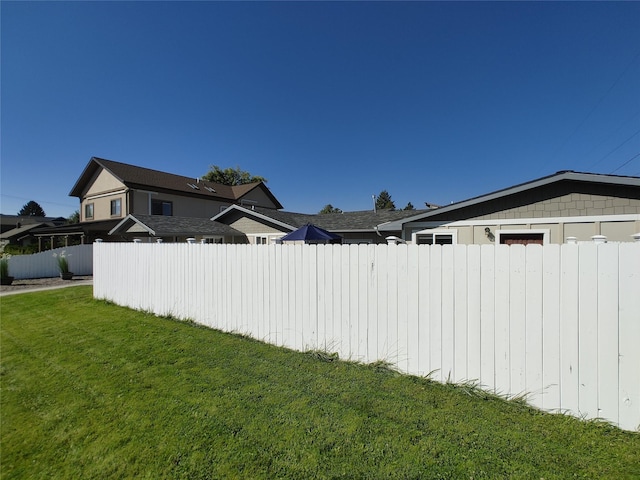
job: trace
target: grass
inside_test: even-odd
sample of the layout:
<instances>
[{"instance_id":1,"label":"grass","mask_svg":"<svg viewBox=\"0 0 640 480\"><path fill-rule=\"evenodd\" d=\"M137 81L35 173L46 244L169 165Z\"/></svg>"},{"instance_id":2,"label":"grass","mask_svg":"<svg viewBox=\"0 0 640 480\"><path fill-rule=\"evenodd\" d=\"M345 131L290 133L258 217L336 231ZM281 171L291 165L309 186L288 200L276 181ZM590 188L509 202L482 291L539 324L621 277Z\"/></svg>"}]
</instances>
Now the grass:
<instances>
[{"instance_id":1,"label":"grass","mask_svg":"<svg viewBox=\"0 0 640 480\"><path fill-rule=\"evenodd\" d=\"M369 366L341 361L323 352L300 353L166 318L160 318L91 299L91 286L2 297L1 302L1 473L4 480L19 478L182 478L186 479L213 478L372 478L460 479L467 478L640 478L640 435L597 422L584 422L569 416L544 414L523 404L488 395L474 395L474 386L441 385L423 378L399 375L381 364Z\"/></svg>"}]
</instances>

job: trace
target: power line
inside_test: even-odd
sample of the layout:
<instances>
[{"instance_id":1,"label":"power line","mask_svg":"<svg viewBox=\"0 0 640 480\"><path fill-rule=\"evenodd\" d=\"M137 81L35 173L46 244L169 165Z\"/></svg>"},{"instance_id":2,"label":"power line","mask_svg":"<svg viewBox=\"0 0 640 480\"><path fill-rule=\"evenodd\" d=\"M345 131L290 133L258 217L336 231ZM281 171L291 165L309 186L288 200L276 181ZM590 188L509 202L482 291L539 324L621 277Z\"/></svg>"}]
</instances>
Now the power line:
<instances>
[{"instance_id":1,"label":"power line","mask_svg":"<svg viewBox=\"0 0 640 480\"><path fill-rule=\"evenodd\" d=\"M571 133L565 140L557 150L553 153L552 157L555 158L564 148L568 144L571 139L580 129L583 126L593 113L600 105L604 99L613 89L618 83L625 75L634 63L640 56L640 51L638 51L627 65L622 72L605 92L587 114L579 123Z\"/></svg>"},{"instance_id":2,"label":"power line","mask_svg":"<svg viewBox=\"0 0 640 480\"><path fill-rule=\"evenodd\" d=\"M640 129L635 132L629 137L610 151L605 155L594 163L592 167L596 165L606 158L625 144L629 141L634 137L640 133Z\"/></svg>"},{"instance_id":3,"label":"power line","mask_svg":"<svg viewBox=\"0 0 640 480\"><path fill-rule=\"evenodd\" d=\"M638 157L640 157L640 153L638 153L626 161L624 163L614 170L609 173L612 174L619 170L628 164L633 160Z\"/></svg>"},{"instance_id":4,"label":"power line","mask_svg":"<svg viewBox=\"0 0 640 480\"><path fill-rule=\"evenodd\" d=\"M640 57L640 50L632 59L623 71L613 83L601 97L569 136L558 150L559 152L564 147L573 136L584 124L605 98L624 76L633 64L638 57Z\"/></svg>"},{"instance_id":5,"label":"power line","mask_svg":"<svg viewBox=\"0 0 640 480\"><path fill-rule=\"evenodd\" d=\"M33 198L29 198L16 196L5 194L0 194L0 196L20 200L30 201L33 200L40 204L45 204L61 206L68 207L72 207L77 208L79 204L70 205L72 204L66 204L45 200L38 200Z\"/></svg>"},{"instance_id":6,"label":"power line","mask_svg":"<svg viewBox=\"0 0 640 480\"><path fill-rule=\"evenodd\" d=\"M602 140L598 143L587 152L583 154L584 158L588 156L603 144L613 135L617 133L624 126L629 122L639 115L640 115L640 109L632 115L623 121L614 131L600 139ZM601 161L597 160L595 163L591 164L588 168L591 168Z\"/></svg>"}]
</instances>

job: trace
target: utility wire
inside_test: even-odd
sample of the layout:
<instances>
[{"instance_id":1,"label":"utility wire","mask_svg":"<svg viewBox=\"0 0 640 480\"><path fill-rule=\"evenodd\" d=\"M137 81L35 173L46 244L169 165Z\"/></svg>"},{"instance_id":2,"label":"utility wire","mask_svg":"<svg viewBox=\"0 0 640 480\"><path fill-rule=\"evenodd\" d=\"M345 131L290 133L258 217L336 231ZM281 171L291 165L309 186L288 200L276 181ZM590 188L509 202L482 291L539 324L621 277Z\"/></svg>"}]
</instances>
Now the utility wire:
<instances>
[{"instance_id":1,"label":"utility wire","mask_svg":"<svg viewBox=\"0 0 640 480\"><path fill-rule=\"evenodd\" d=\"M0 196L3 197L11 198L21 200L31 201L31 200L35 201L40 204L45 204L61 206L68 207L73 207L77 208L79 204L71 205L73 204L65 203L61 203L52 201L44 200L38 200L33 198L29 198L11 195L2 193Z\"/></svg>"},{"instance_id":2,"label":"utility wire","mask_svg":"<svg viewBox=\"0 0 640 480\"><path fill-rule=\"evenodd\" d=\"M614 170L609 173L612 174L619 170L628 164L633 160L638 157L640 157L640 153L638 153L626 161L624 163Z\"/></svg>"},{"instance_id":3,"label":"utility wire","mask_svg":"<svg viewBox=\"0 0 640 480\"><path fill-rule=\"evenodd\" d=\"M605 155L595 162L592 166L592 167L599 163L617 150L629 141L634 137L640 133L640 129L639 129L629 137L610 151Z\"/></svg>"},{"instance_id":4,"label":"utility wire","mask_svg":"<svg viewBox=\"0 0 640 480\"><path fill-rule=\"evenodd\" d=\"M640 57L640 50L632 59L624 70L613 83L608 89L600 98L593 107L579 124L569 136L558 150L559 152L564 147L573 136L584 124L587 120L602 102L605 98L624 76L633 64L638 57Z\"/></svg>"},{"instance_id":5,"label":"utility wire","mask_svg":"<svg viewBox=\"0 0 640 480\"><path fill-rule=\"evenodd\" d=\"M625 75L634 63L640 56L640 51L638 51L622 72L596 103L582 120L556 151L554 153L551 157L556 157L559 152L561 152L571 139L579 130L586 122L593 113L600 105L604 99Z\"/></svg>"},{"instance_id":6,"label":"utility wire","mask_svg":"<svg viewBox=\"0 0 640 480\"><path fill-rule=\"evenodd\" d=\"M598 143L592 148L587 152L582 155L585 157L589 156L592 153L608 140L611 136L615 134L624 126L630 121L634 119L640 114L640 109L632 115L626 119L612 132L604 137L602 137L600 142ZM597 164L602 160L598 160L592 164L588 167L589 169Z\"/></svg>"}]
</instances>

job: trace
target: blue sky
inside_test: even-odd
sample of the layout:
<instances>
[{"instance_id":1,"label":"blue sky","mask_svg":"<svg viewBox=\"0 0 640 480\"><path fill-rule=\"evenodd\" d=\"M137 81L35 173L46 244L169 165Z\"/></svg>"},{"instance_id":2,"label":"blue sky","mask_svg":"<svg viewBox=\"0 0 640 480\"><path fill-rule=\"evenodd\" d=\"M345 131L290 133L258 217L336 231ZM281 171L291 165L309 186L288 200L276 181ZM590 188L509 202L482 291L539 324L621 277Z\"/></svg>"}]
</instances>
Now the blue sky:
<instances>
[{"instance_id":1,"label":"blue sky","mask_svg":"<svg viewBox=\"0 0 640 480\"><path fill-rule=\"evenodd\" d=\"M640 2L60 2L1 2L1 213L14 214L30 199L40 203L48 215L67 216L78 208L78 200L67 195L92 155L192 177L204 175L211 165L238 167L267 178L269 187L288 211L315 213L328 203L345 210L372 209L372 195L388 190L399 209L410 202L419 209L426 203L448 204L567 169L640 176Z\"/></svg>"}]
</instances>

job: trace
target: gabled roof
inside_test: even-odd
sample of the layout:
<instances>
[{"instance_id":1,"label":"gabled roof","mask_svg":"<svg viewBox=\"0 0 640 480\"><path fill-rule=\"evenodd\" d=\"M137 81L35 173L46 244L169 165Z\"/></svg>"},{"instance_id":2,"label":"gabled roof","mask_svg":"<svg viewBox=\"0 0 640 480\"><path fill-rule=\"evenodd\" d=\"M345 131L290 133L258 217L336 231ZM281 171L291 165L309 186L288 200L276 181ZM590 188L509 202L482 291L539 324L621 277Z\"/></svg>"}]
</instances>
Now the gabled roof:
<instances>
[{"instance_id":1,"label":"gabled roof","mask_svg":"<svg viewBox=\"0 0 640 480\"><path fill-rule=\"evenodd\" d=\"M117 219L106 220L69 224L52 227L41 226L33 230L32 233L37 236L44 236L53 235L57 236L62 235L97 234L108 231L120 221Z\"/></svg>"},{"instance_id":2,"label":"gabled roof","mask_svg":"<svg viewBox=\"0 0 640 480\"><path fill-rule=\"evenodd\" d=\"M257 207L249 209L234 204L211 219L217 221L224 221L225 217L237 212L263 220L291 231L310 223L332 232L374 232L379 224L386 223L391 221L409 217L416 214L416 211L394 210L362 211L327 214L309 214L281 211Z\"/></svg>"},{"instance_id":3,"label":"gabled roof","mask_svg":"<svg viewBox=\"0 0 640 480\"><path fill-rule=\"evenodd\" d=\"M18 223L22 225L38 223L42 223L51 222L57 224L65 223L66 219L63 217L46 217L23 215L14 215L0 214L0 225L5 226L17 227Z\"/></svg>"},{"instance_id":4,"label":"gabled roof","mask_svg":"<svg viewBox=\"0 0 640 480\"><path fill-rule=\"evenodd\" d=\"M138 225L149 234L153 236L193 236L197 235L234 236L244 236L243 233L227 225L204 218L178 217L171 216L130 214L109 231L109 235L124 233L134 225Z\"/></svg>"},{"instance_id":5,"label":"gabled roof","mask_svg":"<svg viewBox=\"0 0 640 480\"><path fill-rule=\"evenodd\" d=\"M467 207L534 190L548 185L557 184L561 182L576 182L580 184L595 185L609 185L640 188L640 177L610 175L570 171L560 171L554 174L479 196L417 214L397 221L393 221L379 227L381 231L393 231L400 230L403 224L416 221L426 220L435 216L441 217L443 214L452 213Z\"/></svg>"},{"instance_id":6,"label":"gabled roof","mask_svg":"<svg viewBox=\"0 0 640 480\"><path fill-rule=\"evenodd\" d=\"M18 227L12 229L0 234L0 240L4 240L19 239L27 234L31 230L35 229L42 226L54 226L53 222L43 222L39 223L32 223Z\"/></svg>"},{"instance_id":7,"label":"gabled roof","mask_svg":"<svg viewBox=\"0 0 640 480\"><path fill-rule=\"evenodd\" d=\"M283 207L262 181L249 184L234 186L228 186L195 178L182 176L96 157L92 157L68 195L81 198L84 189L94 175L100 168L104 169L129 188L178 192L183 195L209 198L224 201L237 201L255 189L262 189L278 209Z\"/></svg>"}]
</instances>

